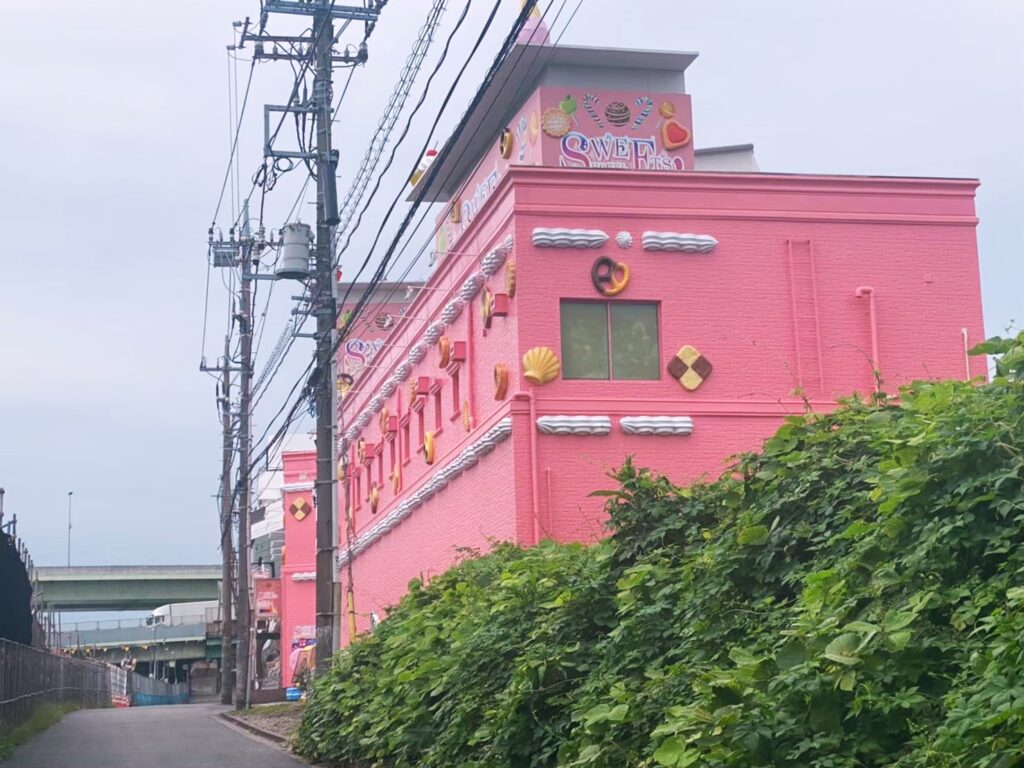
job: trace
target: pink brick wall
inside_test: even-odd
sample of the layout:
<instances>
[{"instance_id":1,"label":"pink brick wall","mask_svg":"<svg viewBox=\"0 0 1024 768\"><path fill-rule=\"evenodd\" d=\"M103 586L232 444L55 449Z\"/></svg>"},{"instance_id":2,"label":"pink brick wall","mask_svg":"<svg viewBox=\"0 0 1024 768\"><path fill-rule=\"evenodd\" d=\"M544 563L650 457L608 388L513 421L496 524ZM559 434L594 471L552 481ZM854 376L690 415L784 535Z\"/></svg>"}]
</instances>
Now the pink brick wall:
<instances>
[{"instance_id":1,"label":"pink brick wall","mask_svg":"<svg viewBox=\"0 0 1024 768\"><path fill-rule=\"evenodd\" d=\"M360 630L402 595L410 578L434 575L455 560L457 547L484 549L496 538L531 544L539 537L589 540L603 534L602 502L587 495L612 483L606 476L628 454L679 482L718 475L728 454L757 447L786 414L803 410L803 401L792 392L799 386L816 409L831 408L836 395L873 389L870 359L875 344L887 392L917 377L965 377L964 327L971 345L983 338L972 181L690 173L680 174L538 168L511 168L408 312L414 319L390 336L374 370L345 403L347 429L485 254L511 232L518 287L507 317L494 318L490 331L482 331L479 295L443 333L454 341L468 341L468 358L460 370L460 398L472 402L473 429L463 431L452 393L452 371L439 369L435 348L411 372L440 383L443 417L433 467L415 452L403 466L403 487L396 497L386 481L376 516L365 502L367 471L363 467L356 533L361 538L499 420L511 416L511 438L360 553L352 563ZM538 388L522 378L520 357L533 346L549 346L560 355L559 299L600 299L591 282L591 265L601 255L629 263L631 283L614 301L659 301L659 381L556 381ZM689 393L664 372L665 363L683 344L691 344L711 360L715 371L700 389ZM535 226L601 229L611 237L601 249L535 248L530 239ZM598 415L611 417L611 434L596 436L537 435L533 419L547 415ZM645 230L708 234L719 242L708 255L645 251L640 243ZM647 437L623 435L619 418L638 415L690 416L695 426L690 436ZM513 375L507 399L493 400L494 364L505 363ZM408 413L408 391L403 387L384 404L393 415ZM873 344L869 296L855 296L860 287L872 287L876 306L876 337ZM382 438L376 417L358 435L377 445ZM505 292L505 266L486 283L496 293ZM624 249L614 243L617 231L631 232L633 245ZM426 429L434 429L433 396L426 407ZM417 416L412 414L412 449L418 449ZM973 360L971 374L984 375L984 362Z\"/></svg>"},{"instance_id":2,"label":"pink brick wall","mask_svg":"<svg viewBox=\"0 0 1024 768\"><path fill-rule=\"evenodd\" d=\"M316 516L314 512L299 521L290 511L290 506L300 498L313 507L313 482L315 478L315 452L310 451L282 453L282 463L285 488L283 492L285 547L281 569L282 595L281 647L283 658L282 673L284 686L292 685L293 664L291 659L293 642L297 635L307 634L304 629L315 624L315 582L308 580L296 580L295 575L315 572L316 531Z\"/></svg>"}]
</instances>

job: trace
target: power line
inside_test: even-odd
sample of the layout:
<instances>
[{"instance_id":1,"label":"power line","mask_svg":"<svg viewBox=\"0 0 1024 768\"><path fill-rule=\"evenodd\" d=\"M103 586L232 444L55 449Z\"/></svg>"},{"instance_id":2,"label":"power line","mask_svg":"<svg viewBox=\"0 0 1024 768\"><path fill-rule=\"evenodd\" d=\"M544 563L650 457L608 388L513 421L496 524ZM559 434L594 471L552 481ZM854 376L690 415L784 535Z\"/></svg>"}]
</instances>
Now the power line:
<instances>
[{"instance_id":1,"label":"power line","mask_svg":"<svg viewBox=\"0 0 1024 768\"><path fill-rule=\"evenodd\" d=\"M507 57L536 2L525 3L478 90L455 130L456 134L465 129L469 117L479 105L483 95L493 80L497 70ZM309 374L313 367L312 360L289 394L289 399L305 377L309 375L300 397L293 404L282 425L259 454L261 459L286 432L288 427L316 384L317 377L326 375L326 371L318 369ZM425 184L406 216L374 275L367 290L360 299L352 313L354 319L365 304L375 285L380 282L387 265L416 211L422 203L427 184ZM493 22L498 6L496 2L469 56L446 94L421 154L426 150L443 112L470 60L475 53ZM354 281L349 285L341 305L345 304L354 284L368 263L380 236L380 232ZM452 149L450 144L443 149L428 174L427 183L443 162L444 156ZM335 354L349 332L350 326L337 335L331 354ZM276 420L288 405L286 401L256 443L262 443ZM385 222L403 193L401 189L384 220Z\"/></svg>"}]
</instances>

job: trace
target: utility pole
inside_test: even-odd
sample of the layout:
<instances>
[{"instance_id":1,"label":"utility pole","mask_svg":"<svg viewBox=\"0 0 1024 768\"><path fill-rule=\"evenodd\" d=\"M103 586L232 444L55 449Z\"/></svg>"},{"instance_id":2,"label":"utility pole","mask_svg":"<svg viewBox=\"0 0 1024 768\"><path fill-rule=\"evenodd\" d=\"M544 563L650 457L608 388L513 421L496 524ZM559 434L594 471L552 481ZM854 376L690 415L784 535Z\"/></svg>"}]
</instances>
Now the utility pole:
<instances>
[{"instance_id":1,"label":"utility pole","mask_svg":"<svg viewBox=\"0 0 1024 768\"><path fill-rule=\"evenodd\" d=\"M225 336L221 388L219 399L221 409L223 437L221 490L221 536L222 570L220 595L221 621L221 659L220 682L222 704L231 704L233 696L234 648L233 615L232 608L233 572L232 501L231 474L233 459L233 440L230 405L231 374L230 365L230 336Z\"/></svg>"},{"instance_id":2,"label":"utility pole","mask_svg":"<svg viewBox=\"0 0 1024 768\"><path fill-rule=\"evenodd\" d=\"M387 0L371 0L359 5L338 3L334 0L267 0L262 3L258 31L250 33L247 19L242 33L240 47L253 41L253 59L298 61L304 69L312 61L314 65L313 101L293 104L294 94L287 105L265 105L265 159L289 158L315 162L317 183L317 215L315 265L311 296L317 319L315 363L315 387L317 470L315 489L316 515L316 587L315 610L316 641L315 674L326 672L339 633L335 605L335 552L339 529L335 509L335 431L336 407L334 401L333 334L337 317L333 269L332 228L339 223L336 184L337 154L331 149L331 79L333 63L353 66L367 62L366 40ZM314 115L317 147L294 150L274 149L269 116L281 113ZM265 31L267 18L272 13L312 15L311 36L273 36ZM334 18L366 23L364 39L355 53L334 53Z\"/></svg>"},{"instance_id":3,"label":"utility pole","mask_svg":"<svg viewBox=\"0 0 1024 768\"><path fill-rule=\"evenodd\" d=\"M315 74L313 91L316 111L317 221L315 263L316 363L317 379L315 395L317 421L316 426L316 568L315 625L316 631L315 670L317 675L327 672L335 644L336 621L334 583L335 544L337 537L334 509L334 486L336 472L334 458L334 381L331 376L333 350L332 341L337 315L334 294L333 254L331 246L333 225L338 224L335 170L331 147L331 127L333 22L328 7L324 6L315 16L312 30L315 43Z\"/></svg>"},{"instance_id":4,"label":"utility pole","mask_svg":"<svg viewBox=\"0 0 1024 768\"><path fill-rule=\"evenodd\" d=\"M241 268L240 303L238 316L241 357L239 432L239 506L238 529L237 605L236 620L238 643L237 671L235 691L235 708L240 709L248 708L250 687L249 682L252 627L250 611L250 543L249 521L251 502L251 480L250 476L251 446L252 323L251 274L253 245L250 234L248 202L246 200L242 214L242 236L239 242Z\"/></svg>"}]
</instances>

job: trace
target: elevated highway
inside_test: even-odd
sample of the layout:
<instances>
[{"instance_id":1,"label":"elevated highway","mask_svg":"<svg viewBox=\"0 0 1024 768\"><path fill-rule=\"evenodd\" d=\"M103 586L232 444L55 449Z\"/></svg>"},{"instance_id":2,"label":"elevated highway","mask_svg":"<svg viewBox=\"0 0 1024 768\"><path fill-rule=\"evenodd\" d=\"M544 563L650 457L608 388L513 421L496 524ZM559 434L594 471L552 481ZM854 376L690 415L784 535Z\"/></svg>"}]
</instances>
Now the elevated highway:
<instances>
[{"instance_id":1,"label":"elevated highway","mask_svg":"<svg viewBox=\"0 0 1024 768\"><path fill-rule=\"evenodd\" d=\"M217 599L221 569L220 565L171 565L167 566L102 566L34 567L32 571L36 600L43 608L58 611L108 611L151 610L170 603L190 602Z\"/></svg>"}]
</instances>

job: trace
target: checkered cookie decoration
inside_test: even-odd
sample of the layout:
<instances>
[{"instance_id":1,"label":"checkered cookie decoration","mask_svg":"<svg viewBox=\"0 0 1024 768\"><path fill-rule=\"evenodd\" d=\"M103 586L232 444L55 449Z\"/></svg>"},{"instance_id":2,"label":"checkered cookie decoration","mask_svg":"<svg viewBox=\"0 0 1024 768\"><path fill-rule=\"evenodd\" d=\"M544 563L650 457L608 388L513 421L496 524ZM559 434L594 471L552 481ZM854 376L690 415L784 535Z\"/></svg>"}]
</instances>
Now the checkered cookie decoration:
<instances>
[{"instance_id":1,"label":"checkered cookie decoration","mask_svg":"<svg viewBox=\"0 0 1024 768\"><path fill-rule=\"evenodd\" d=\"M712 372L712 364L696 349L689 345L684 345L667 365L667 370L670 376L678 381L688 391L696 390Z\"/></svg>"}]
</instances>

